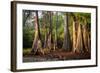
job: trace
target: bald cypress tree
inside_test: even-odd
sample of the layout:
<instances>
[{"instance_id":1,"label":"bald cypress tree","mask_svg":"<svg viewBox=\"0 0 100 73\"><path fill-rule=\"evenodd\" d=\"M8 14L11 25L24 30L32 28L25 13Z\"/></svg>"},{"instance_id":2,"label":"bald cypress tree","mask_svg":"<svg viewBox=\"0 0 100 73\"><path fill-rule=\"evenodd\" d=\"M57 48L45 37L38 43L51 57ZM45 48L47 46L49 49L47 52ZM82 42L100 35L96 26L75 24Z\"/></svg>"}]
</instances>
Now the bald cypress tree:
<instances>
[{"instance_id":1,"label":"bald cypress tree","mask_svg":"<svg viewBox=\"0 0 100 73\"><path fill-rule=\"evenodd\" d=\"M44 35L44 43L43 48L47 48L47 23L48 19L47 12L42 11L44 12L42 12L43 17L42 21L43 23Z\"/></svg>"},{"instance_id":2,"label":"bald cypress tree","mask_svg":"<svg viewBox=\"0 0 100 73\"><path fill-rule=\"evenodd\" d=\"M64 38L63 49L67 50L65 51L70 51L71 47L71 42L69 30L69 20L68 13L64 13Z\"/></svg>"},{"instance_id":3,"label":"bald cypress tree","mask_svg":"<svg viewBox=\"0 0 100 73\"><path fill-rule=\"evenodd\" d=\"M77 53L83 52L83 45L84 47L83 42L83 38L82 25L80 23L79 18L80 18L79 14L73 14L73 52L79 52Z\"/></svg>"},{"instance_id":4,"label":"bald cypress tree","mask_svg":"<svg viewBox=\"0 0 100 73\"><path fill-rule=\"evenodd\" d=\"M77 34L78 32L77 37L76 46L76 50L75 51L79 53L82 52L83 52L83 37L82 32L82 28L81 24L79 24Z\"/></svg>"},{"instance_id":5,"label":"bald cypress tree","mask_svg":"<svg viewBox=\"0 0 100 73\"><path fill-rule=\"evenodd\" d=\"M84 47L84 51L89 52L90 52L90 47L91 49L90 44L90 40L88 28L86 22L86 20L83 26L83 35Z\"/></svg>"},{"instance_id":6,"label":"bald cypress tree","mask_svg":"<svg viewBox=\"0 0 100 73\"><path fill-rule=\"evenodd\" d=\"M38 15L38 11L35 11L34 22L35 34L32 46L32 51L31 52L35 54L36 54L36 53L40 47L38 46L41 46L40 34L39 25Z\"/></svg>"},{"instance_id":7,"label":"bald cypress tree","mask_svg":"<svg viewBox=\"0 0 100 73\"><path fill-rule=\"evenodd\" d=\"M47 48L50 50L52 46L52 12L48 12L50 11L47 12L49 21L47 22L49 22L49 26L47 36Z\"/></svg>"},{"instance_id":8,"label":"bald cypress tree","mask_svg":"<svg viewBox=\"0 0 100 73\"><path fill-rule=\"evenodd\" d=\"M73 50L75 53L76 49L77 40L77 36L78 32L76 31L78 31L78 27L79 23L78 20L75 16L74 14L73 16Z\"/></svg>"}]
</instances>

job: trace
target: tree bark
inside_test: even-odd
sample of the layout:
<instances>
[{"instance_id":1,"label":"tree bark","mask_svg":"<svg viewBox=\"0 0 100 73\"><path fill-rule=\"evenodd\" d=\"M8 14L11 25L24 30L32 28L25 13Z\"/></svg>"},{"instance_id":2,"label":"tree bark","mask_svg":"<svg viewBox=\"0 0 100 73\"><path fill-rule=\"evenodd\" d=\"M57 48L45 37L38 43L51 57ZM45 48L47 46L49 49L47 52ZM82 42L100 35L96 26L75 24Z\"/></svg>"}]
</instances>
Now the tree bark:
<instances>
[{"instance_id":1,"label":"tree bark","mask_svg":"<svg viewBox=\"0 0 100 73\"><path fill-rule=\"evenodd\" d=\"M75 52L77 48L77 40L78 38L77 39L78 33L78 28L79 24L78 19L75 15L76 14L72 14L73 18L73 52Z\"/></svg>"},{"instance_id":2,"label":"tree bark","mask_svg":"<svg viewBox=\"0 0 100 73\"><path fill-rule=\"evenodd\" d=\"M83 52L83 40L82 29L81 24L79 24L77 34L78 32L77 36L76 47L75 51L79 53Z\"/></svg>"},{"instance_id":3,"label":"tree bark","mask_svg":"<svg viewBox=\"0 0 100 73\"><path fill-rule=\"evenodd\" d=\"M45 34L44 35L44 43L43 48L46 48L47 44L47 26L46 28L47 22L46 24L47 18L45 17L47 17L45 12L41 13L43 14L43 26Z\"/></svg>"},{"instance_id":4,"label":"tree bark","mask_svg":"<svg viewBox=\"0 0 100 73\"><path fill-rule=\"evenodd\" d=\"M69 24L68 26L69 22L68 13L65 13L64 18L64 40L63 47L66 51L70 51L71 47L71 42L69 30Z\"/></svg>"},{"instance_id":5,"label":"tree bark","mask_svg":"<svg viewBox=\"0 0 100 73\"><path fill-rule=\"evenodd\" d=\"M49 30L47 38L48 37L47 43L48 47L48 49L51 49L52 43L51 44L52 36L52 15L51 17L52 13L50 12L48 12L49 16Z\"/></svg>"},{"instance_id":6,"label":"tree bark","mask_svg":"<svg viewBox=\"0 0 100 73\"><path fill-rule=\"evenodd\" d=\"M83 37L84 45L84 49L86 52L90 52L90 41L89 34L86 24L84 24L83 27Z\"/></svg>"},{"instance_id":7,"label":"tree bark","mask_svg":"<svg viewBox=\"0 0 100 73\"><path fill-rule=\"evenodd\" d=\"M35 55L36 53L39 48L37 47L41 45L37 44L41 42L40 37L39 22L38 17L38 11L34 12L36 13L36 16L34 18L34 24L35 30L35 34L32 47L32 51Z\"/></svg>"},{"instance_id":8,"label":"tree bark","mask_svg":"<svg viewBox=\"0 0 100 73\"><path fill-rule=\"evenodd\" d=\"M77 39L75 26L75 22L73 20L73 50L75 53L76 45L76 41Z\"/></svg>"},{"instance_id":9,"label":"tree bark","mask_svg":"<svg viewBox=\"0 0 100 73\"><path fill-rule=\"evenodd\" d=\"M57 50L57 31L58 19L58 12L56 12L56 21L55 30L55 34L54 45L54 52L56 48Z\"/></svg>"}]
</instances>

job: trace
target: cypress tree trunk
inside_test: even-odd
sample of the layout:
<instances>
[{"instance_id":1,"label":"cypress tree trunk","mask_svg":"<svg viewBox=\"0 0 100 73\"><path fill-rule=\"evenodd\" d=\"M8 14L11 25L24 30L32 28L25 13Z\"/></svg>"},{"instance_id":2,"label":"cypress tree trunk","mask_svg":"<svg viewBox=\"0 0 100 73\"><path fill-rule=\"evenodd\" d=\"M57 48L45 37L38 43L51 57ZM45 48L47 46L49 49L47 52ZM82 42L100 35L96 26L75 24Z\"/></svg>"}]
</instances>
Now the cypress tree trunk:
<instances>
[{"instance_id":1,"label":"cypress tree trunk","mask_svg":"<svg viewBox=\"0 0 100 73\"><path fill-rule=\"evenodd\" d=\"M80 23L79 25L78 19L75 17L73 24L73 52L79 52L77 53L83 52L83 40L82 27Z\"/></svg>"},{"instance_id":2,"label":"cypress tree trunk","mask_svg":"<svg viewBox=\"0 0 100 73\"><path fill-rule=\"evenodd\" d=\"M82 29L81 24L79 24L78 29L77 33L78 31L77 39L76 43L77 41L76 46L76 47L75 51L79 53L83 52L83 42Z\"/></svg>"},{"instance_id":3,"label":"cypress tree trunk","mask_svg":"<svg viewBox=\"0 0 100 73\"><path fill-rule=\"evenodd\" d=\"M73 20L73 52L75 52L76 46L76 41L77 39L75 26L75 22Z\"/></svg>"},{"instance_id":4,"label":"cypress tree trunk","mask_svg":"<svg viewBox=\"0 0 100 73\"><path fill-rule=\"evenodd\" d=\"M54 52L56 48L57 50L57 31L58 19L58 12L56 12L56 21L55 30L54 28L55 32L54 43Z\"/></svg>"},{"instance_id":5,"label":"cypress tree trunk","mask_svg":"<svg viewBox=\"0 0 100 73\"><path fill-rule=\"evenodd\" d=\"M91 53L91 37L88 31L88 52Z\"/></svg>"},{"instance_id":6,"label":"cypress tree trunk","mask_svg":"<svg viewBox=\"0 0 100 73\"><path fill-rule=\"evenodd\" d=\"M43 24L44 28L43 26L45 34L44 39L44 44L43 48L46 48L47 46L47 25L46 20L47 22L47 17L45 12L43 12Z\"/></svg>"},{"instance_id":7,"label":"cypress tree trunk","mask_svg":"<svg viewBox=\"0 0 100 73\"><path fill-rule=\"evenodd\" d=\"M86 25L87 24L83 25L83 36L84 46L84 50L87 52L89 52L90 48L90 42L89 33Z\"/></svg>"},{"instance_id":8,"label":"cypress tree trunk","mask_svg":"<svg viewBox=\"0 0 100 73\"><path fill-rule=\"evenodd\" d=\"M35 55L37 51L40 47L38 46L42 46L39 44L41 44L40 35L39 24L38 15L38 11L35 12L36 14L34 18L34 24L35 30L35 34L32 47L32 51Z\"/></svg>"},{"instance_id":9,"label":"cypress tree trunk","mask_svg":"<svg viewBox=\"0 0 100 73\"><path fill-rule=\"evenodd\" d=\"M49 18L49 30L48 34L47 38L48 36L47 43L48 49L51 49L52 43L51 41L52 37L52 13L50 12L48 12Z\"/></svg>"},{"instance_id":10,"label":"cypress tree trunk","mask_svg":"<svg viewBox=\"0 0 100 73\"><path fill-rule=\"evenodd\" d=\"M69 24L68 13L65 13L64 18L64 40L63 49L67 50L65 51L70 51L71 47L71 41L70 36L68 22Z\"/></svg>"}]
</instances>

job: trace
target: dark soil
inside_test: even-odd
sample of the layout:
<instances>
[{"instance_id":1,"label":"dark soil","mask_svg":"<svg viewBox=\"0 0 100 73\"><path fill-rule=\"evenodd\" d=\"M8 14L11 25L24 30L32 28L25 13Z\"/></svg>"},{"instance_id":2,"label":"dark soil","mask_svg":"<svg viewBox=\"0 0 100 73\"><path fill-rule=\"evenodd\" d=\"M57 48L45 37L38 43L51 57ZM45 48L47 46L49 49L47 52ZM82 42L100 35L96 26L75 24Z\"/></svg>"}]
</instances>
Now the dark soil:
<instances>
[{"instance_id":1,"label":"dark soil","mask_svg":"<svg viewBox=\"0 0 100 73\"><path fill-rule=\"evenodd\" d=\"M48 61L55 61L68 60L77 60L86 59L90 59L91 58L91 54L87 52L83 53L77 53L71 52L67 52L63 50L55 50L57 51L53 51L49 53L44 55L40 54L35 55L31 54L24 55L23 58L23 62L35 62Z\"/></svg>"}]
</instances>

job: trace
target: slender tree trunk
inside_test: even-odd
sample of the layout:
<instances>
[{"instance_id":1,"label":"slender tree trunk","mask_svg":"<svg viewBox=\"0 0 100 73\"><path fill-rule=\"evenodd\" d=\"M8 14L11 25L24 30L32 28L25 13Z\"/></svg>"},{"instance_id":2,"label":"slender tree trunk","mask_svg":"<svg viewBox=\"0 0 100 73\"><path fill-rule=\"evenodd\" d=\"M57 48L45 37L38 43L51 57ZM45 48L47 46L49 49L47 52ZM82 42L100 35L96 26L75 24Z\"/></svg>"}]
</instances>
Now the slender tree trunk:
<instances>
[{"instance_id":1,"label":"slender tree trunk","mask_svg":"<svg viewBox=\"0 0 100 73\"><path fill-rule=\"evenodd\" d=\"M46 13L44 11L43 14L43 24L44 28L43 26L45 34L44 39L44 44L43 48L46 48L47 44L47 29L46 25L47 25L46 21L47 21L46 17Z\"/></svg>"},{"instance_id":2,"label":"slender tree trunk","mask_svg":"<svg viewBox=\"0 0 100 73\"><path fill-rule=\"evenodd\" d=\"M52 18L51 14L52 16L51 12L48 12L49 16L49 30L47 43L48 44L48 48L51 49L52 43L51 44L52 36Z\"/></svg>"},{"instance_id":3,"label":"slender tree trunk","mask_svg":"<svg viewBox=\"0 0 100 73\"><path fill-rule=\"evenodd\" d=\"M88 33L88 52L91 53L91 38L89 32Z\"/></svg>"},{"instance_id":4,"label":"slender tree trunk","mask_svg":"<svg viewBox=\"0 0 100 73\"><path fill-rule=\"evenodd\" d=\"M83 52L83 42L82 29L81 24L79 24L77 34L78 32L77 36L76 47L75 51L79 53Z\"/></svg>"},{"instance_id":5,"label":"slender tree trunk","mask_svg":"<svg viewBox=\"0 0 100 73\"><path fill-rule=\"evenodd\" d=\"M77 39L76 34L75 23L73 20L73 50L75 53L76 45L76 41Z\"/></svg>"},{"instance_id":6,"label":"slender tree trunk","mask_svg":"<svg viewBox=\"0 0 100 73\"><path fill-rule=\"evenodd\" d=\"M69 25L68 13L65 13L64 18L64 41L63 48L68 51L70 51L71 47L71 41L70 37L69 28L68 23Z\"/></svg>"},{"instance_id":7,"label":"slender tree trunk","mask_svg":"<svg viewBox=\"0 0 100 73\"><path fill-rule=\"evenodd\" d=\"M35 54L37 52L39 44L37 44L41 42L40 39L40 34L39 30L40 32L39 27L38 15L38 11L36 11L36 16L34 18L34 24L35 30L35 34L32 47L32 52Z\"/></svg>"},{"instance_id":8,"label":"slender tree trunk","mask_svg":"<svg viewBox=\"0 0 100 73\"><path fill-rule=\"evenodd\" d=\"M90 41L89 34L86 24L84 25L83 26L83 38L84 44L84 48L86 52L89 52L90 48L90 43L89 39Z\"/></svg>"},{"instance_id":9,"label":"slender tree trunk","mask_svg":"<svg viewBox=\"0 0 100 73\"><path fill-rule=\"evenodd\" d=\"M54 43L54 52L56 48L57 50L57 31L58 19L58 12L56 12L56 21L55 30L54 28L55 32Z\"/></svg>"},{"instance_id":10,"label":"slender tree trunk","mask_svg":"<svg viewBox=\"0 0 100 73\"><path fill-rule=\"evenodd\" d=\"M75 52L77 48L76 47L77 41L77 37L78 33L77 30L78 32L78 27L79 23L77 18L73 15L74 16L73 27L73 52Z\"/></svg>"}]
</instances>

